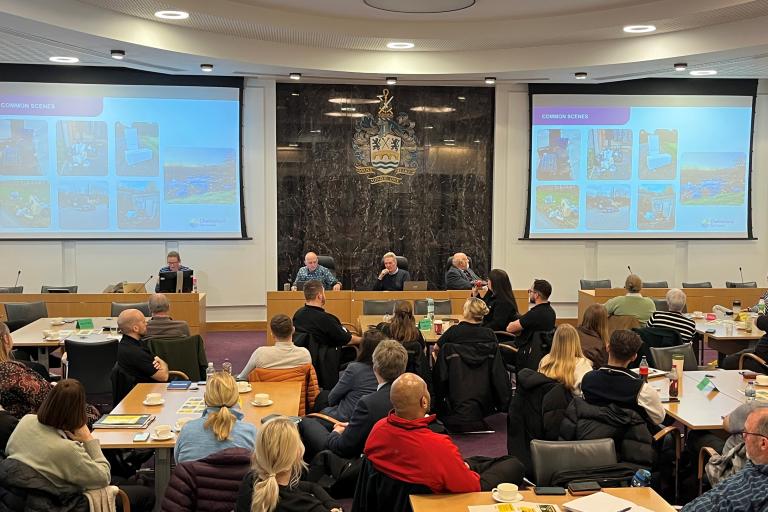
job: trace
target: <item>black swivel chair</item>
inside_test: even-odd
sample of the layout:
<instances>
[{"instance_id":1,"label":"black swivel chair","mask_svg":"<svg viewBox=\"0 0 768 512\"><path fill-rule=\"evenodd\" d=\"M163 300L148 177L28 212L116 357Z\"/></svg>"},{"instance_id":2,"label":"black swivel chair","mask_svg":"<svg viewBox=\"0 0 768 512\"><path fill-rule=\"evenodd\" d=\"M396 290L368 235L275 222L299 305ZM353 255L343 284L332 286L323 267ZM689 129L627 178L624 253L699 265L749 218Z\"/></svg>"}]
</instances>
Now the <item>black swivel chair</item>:
<instances>
[{"instance_id":1,"label":"black swivel chair","mask_svg":"<svg viewBox=\"0 0 768 512\"><path fill-rule=\"evenodd\" d=\"M395 304L395 300L366 300L363 301L363 315L377 315L392 314L394 309Z\"/></svg>"},{"instance_id":2,"label":"black swivel chair","mask_svg":"<svg viewBox=\"0 0 768 512\"><path fill-rule=\"evenodd\" d=\"M539 486L548 486L552 484L552 478L555 473L565 470L585 470L596 467L613 465L617 464L618 460L613 439L608 438L585 440L567 441L531 440L530 449L535 483Z\"/></svg>"},{"instance_id":3,"label":"black swivel chair","mask_svg":"<svg viewBox=\"0 0 768 512\"><path fill-rule=\"evenodd\" d=\"M324 255L318 255L318 264L328 269L335 275L336 271L335 261L333 257Z\"/></svg>"},{"instance_id":4,"label":"black swivel chair","mask_svg":"<svg viewBox=\"0 0 768 512\"><path fill-rule=\"evenodd\" d=\"M46 302L42 302L19 303L5 303L7 323L10 330L14 331L31 323L38 319L48 317Z\"/></svg>"},{"instance_id":5,"label":"black swivel chair","mask_svg":"<svg viewBox=\"0 0 768 512\"><path fill-rule=\"evenodd\" d=\"M653 282L643 282L643 288L669 288L668 283L667 281L657 281Z\"/></svg>"},{"instance_id":6,"label":"black swivel chair","mask_svg":"<svg viewBox=\"0 0 768 512\"><path fill-rule=\"evenodd\" d=\"M755 281L747 282L734 282L726 281L725 284L726 288L757 288L757 284Z\"/></svg>"},{"instance_id":7,"label":"black swivel chair","mask_svg":"<svg viewBox=\"0 0 768 512\"><path fill-rule=\"evenodd\" d=\"M707 281L705 282L682 282L682 287L685 288L712 288L712 286L711 282Z\"/></svg>"},{"instance_id":8,"label":"black swivel chair","mask_svg":"<svg viewBox=\"0 0 768 512\"><path fill-rule=\"evenodd\" d=\"M439 299L434 301L434 313L437 315L448 315L452 314L452 308L450 299ZM427 315L428 302L426 299L416 299L414 302L414 315Z\"/></svg>"},{"instance_id":9,"label":"black swivel chair","mask_svg":"<svg viewBox=\"0 0 768 512\"><path fill-rule=\"evenodd\" d=\"M40 293L78 293L78 285L68 286L58 286L42 285Z\"/></svg>"},{"instance_id":10,"label":"black swivel chair","mask_svg":"<svg viewBox=\"0 0 768 512\"><path fill-rule=\"evenodd\" d=\"M129 309L137 309L143 313L145 317L150 317L151 315L148 302L134 303L123 303L111 302L111 317L117 317L123 311Z\"/></svg>"},{"instance_id":11,"label":"black swivel chair","mask_svg":"<svg viewBox=\"0 0 768 512\"><path fill-rule=\"evenodd\" d=\"M584 290L607 289L612 288L611 279L595 280L580 279L580 289Z\"/></svg>"},{"instance_id":12,"label":"black swivel chair","mask_svg":"<svg viewBox=\"0 0 768 512\"><path fill-rule=\"evenodd\" d=\"M118 341L113 339L95 342L71 340L67 339L65 343L65 350L67 354L67 360L65 377L79 380L85 388L89 402L99 405L109 403L112 391L110 376L117 359Z\"/></svg>"},{"instance_id":13,"label":"black swivel chair","mask_svg":"<svg viewBox=\"0 0 768 512\"><path fill-rule=\"evenodd\" d=\"M12 287L0 287L0 293L9 294L19 294L23 293L23 286L14 286Z\"/></svg>"}]
</instances>

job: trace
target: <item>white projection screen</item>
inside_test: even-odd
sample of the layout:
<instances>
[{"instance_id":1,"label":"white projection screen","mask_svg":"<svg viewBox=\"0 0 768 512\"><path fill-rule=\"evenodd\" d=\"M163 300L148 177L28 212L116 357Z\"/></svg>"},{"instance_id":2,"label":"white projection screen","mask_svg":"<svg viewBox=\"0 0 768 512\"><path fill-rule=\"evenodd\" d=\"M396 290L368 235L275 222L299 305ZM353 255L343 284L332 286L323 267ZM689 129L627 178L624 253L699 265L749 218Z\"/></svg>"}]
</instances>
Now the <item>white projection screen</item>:
<instances>
[{"instance_id":1,"label":"white projection screen","mask_svg":"<svg viewBox=\"0 0 768 512\"><path fill-rule=\"evenodd\" d=\"M595 238L742 239L751 237L750 204L750 165L754 96L700 95L532 94L529 212L527 237L533 239Z\"/></svg>"},{"instance_id":2,"label":"white projection screen","mask_svg":"<svg viewBox=\"0 0 768 512\"><path fill-rule=\"evenodd\" d=\"M241 238L245 235L242 223L240 153L240 87L227 87L0 82L0 239Z\"/></svg>"}]
</instances>

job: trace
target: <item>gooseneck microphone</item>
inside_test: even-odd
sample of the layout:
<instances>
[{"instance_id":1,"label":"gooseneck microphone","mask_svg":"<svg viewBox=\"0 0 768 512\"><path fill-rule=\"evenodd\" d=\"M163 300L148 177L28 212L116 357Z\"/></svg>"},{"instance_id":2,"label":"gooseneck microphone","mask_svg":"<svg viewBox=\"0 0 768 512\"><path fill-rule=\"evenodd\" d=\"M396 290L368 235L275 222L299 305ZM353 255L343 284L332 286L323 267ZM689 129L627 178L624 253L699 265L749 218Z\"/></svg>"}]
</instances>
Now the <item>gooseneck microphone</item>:
<instances>
[{"instance_id":1,"label":"gooseneck microphone","mask_svg":"<svg viewBox=\"0 0 768 512\"><path fill-rule=\"evenodd\" d=\"M742 269L741 265L739 268L741 280L742 285L744 282L742 270Z\"/></svg>"},{"instance_id":2,"label":"gooseneck microphone","mask_svg":"<svg viewBox=\"0 0 768 512\"><path fill-rule=\"evenodd\" d=\"M633 273L630 266L628 265L627 264L627 268L630 274L632 274Z\"/></svg>"},{"instance_id":3,"label":"gooseneck microphone","mask_svg":"<svg viewBox=\"0 0 768 512\"><path fill-rule=\"evenodd\" d=\"M150 275L148 279L142 284L145 286L146 286L146 285L154 276L155 275Z\"/></svg>"},{"instance_id":4,"label":"gooseneck microphone","mask_svg":"<svg viewBox=\"0 0 768 512\"><path fill-rule=\"evenodd\" d=\"M18 285L19 279L22 271L20 268L17 273L17 277L15 282L14 287L17 287Z\"/></svg>"}]
</instances>

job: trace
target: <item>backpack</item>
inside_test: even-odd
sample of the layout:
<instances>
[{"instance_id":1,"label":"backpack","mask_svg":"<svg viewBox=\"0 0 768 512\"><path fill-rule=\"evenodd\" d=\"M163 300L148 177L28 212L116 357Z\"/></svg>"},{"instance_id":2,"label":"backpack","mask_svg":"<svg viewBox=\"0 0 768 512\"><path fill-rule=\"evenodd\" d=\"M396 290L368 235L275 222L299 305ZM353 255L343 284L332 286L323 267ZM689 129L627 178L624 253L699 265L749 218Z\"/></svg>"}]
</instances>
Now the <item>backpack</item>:
<instances>
[{"instance_id":1,"label":"backpack","mask_svg":"<svg viewBox=\"0 0 768 512\"><path fill-rule=\"evenodd\" d=\"M350 459L343 458L328 450L323 450L314 456L309 466L306 478L307 481L314 482L322 487L333 497L337 499L352 497L363 463L363 455Z\"/></svg>"},{"instance_id":2,"label":"backpack","mask_svg":"<svg viewBox=\"0 0 768 512\"><path fill-rule=\"evenodd\" d=\"M592 481L596 481L603 487L628 487L635 472L642 467L629 463L618 463L575 470L561 470L553 473L551 479L551 485L556 486L567 487L570 482Z\"/></svg>"}]
</instances>

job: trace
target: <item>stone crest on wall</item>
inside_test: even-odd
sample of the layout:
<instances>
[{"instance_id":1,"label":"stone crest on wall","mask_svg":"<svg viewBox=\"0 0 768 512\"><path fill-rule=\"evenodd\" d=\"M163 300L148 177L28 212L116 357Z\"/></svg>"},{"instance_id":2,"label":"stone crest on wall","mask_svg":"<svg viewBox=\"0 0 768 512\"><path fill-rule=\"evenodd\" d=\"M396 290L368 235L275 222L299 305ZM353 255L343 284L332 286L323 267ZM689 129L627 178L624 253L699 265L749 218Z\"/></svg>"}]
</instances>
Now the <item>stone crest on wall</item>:
<instances>
[{"instance_id":1,"label":"stone crest on wall","mask_svg":"<svg viewBox=\"0 0 768 512\"><path fill-rule=\"evenodd\" d=\"M355 169L358 174L366 176L371 184L387 184L400 185L405 177L414 175L418 170L418 146L415 134L415 122L411 121L406 113L399 113L395 118L391 104L394 98L387 88L378 96L380 103L376 118L368 113L356 123L356 129L353 139L353 149L355 161Z\"/></svg>"}]
</instances>

